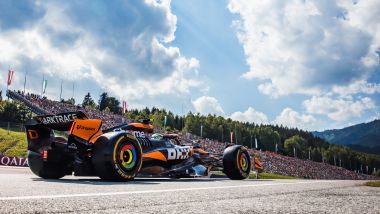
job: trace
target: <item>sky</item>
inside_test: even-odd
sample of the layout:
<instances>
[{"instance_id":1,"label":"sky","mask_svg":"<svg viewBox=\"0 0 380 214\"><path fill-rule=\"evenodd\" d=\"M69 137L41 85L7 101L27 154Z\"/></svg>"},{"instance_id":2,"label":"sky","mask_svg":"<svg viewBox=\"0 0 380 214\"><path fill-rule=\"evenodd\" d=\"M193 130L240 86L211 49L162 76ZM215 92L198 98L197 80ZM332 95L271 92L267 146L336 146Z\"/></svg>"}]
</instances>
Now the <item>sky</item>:
<instances>
[{"instance_id":1,"label":"sky","mask_svg":"<svg viewBox=\"0 0 380 214\"><path fill-rule=\"evenodd\" d=\"M61 82L63 87L62 97L66 99L74 97L77 103L81 103L85 94L89 92L96 101L103 91L121 100L126 100L128 108L158 107L167 109L177 114L184 114L190 111L202 114L214 114L240 121L261 124L276 124L313 131L340 128L380 118L380 0L269 0L265 1L251 0L143 0L139 1L117 0L49 1L29 0L22 1L2 0L0 4L0 75L1 88L5 91L9 66L15 72L10 89L23 90L26 75L26 92L41 94L42 78L48 81L45 96L55 100L59 99Z\"/></svg>"}]
</instances>

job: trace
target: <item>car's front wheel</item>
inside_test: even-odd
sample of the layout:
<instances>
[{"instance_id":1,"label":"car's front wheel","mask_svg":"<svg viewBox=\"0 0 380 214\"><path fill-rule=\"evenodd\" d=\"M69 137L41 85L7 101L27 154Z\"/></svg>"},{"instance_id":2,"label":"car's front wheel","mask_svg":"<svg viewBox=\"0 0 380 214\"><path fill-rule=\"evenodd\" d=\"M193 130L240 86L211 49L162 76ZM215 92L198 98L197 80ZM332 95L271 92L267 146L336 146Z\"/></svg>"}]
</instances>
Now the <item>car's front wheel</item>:
<instances>
[{"instance_id":1,"label":"car's front wheel","mask_svg":"<svg viewBox=\"0 0 380 214\"><path fill-rule=\"evenodd\" d=\"M245 179L249 176L251 168L251 162L249 154L246 147L240 145L237 145L228 147L224 150L223 159L223 170L224 172L230 179L235 180L240 180Z\"/></svg>"}]
</instances>

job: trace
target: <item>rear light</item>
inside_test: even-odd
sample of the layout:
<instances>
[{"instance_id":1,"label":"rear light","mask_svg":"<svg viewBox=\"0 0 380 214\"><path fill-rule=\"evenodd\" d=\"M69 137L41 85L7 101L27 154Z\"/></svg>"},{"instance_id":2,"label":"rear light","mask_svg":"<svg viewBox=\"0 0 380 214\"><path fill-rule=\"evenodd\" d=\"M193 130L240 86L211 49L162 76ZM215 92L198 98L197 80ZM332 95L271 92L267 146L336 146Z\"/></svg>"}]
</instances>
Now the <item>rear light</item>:
<instances>
[{"instance_id":1,"label":"rear light","mask_svg":"<svg viewBox=\"0 0 380 214\"><path fill-rule=\"evenodd\" d=\"M42 155L42 159L45 161L47 161L48 155L48 151L47 150L43 150Z\"/></svg>"}]
</instances>

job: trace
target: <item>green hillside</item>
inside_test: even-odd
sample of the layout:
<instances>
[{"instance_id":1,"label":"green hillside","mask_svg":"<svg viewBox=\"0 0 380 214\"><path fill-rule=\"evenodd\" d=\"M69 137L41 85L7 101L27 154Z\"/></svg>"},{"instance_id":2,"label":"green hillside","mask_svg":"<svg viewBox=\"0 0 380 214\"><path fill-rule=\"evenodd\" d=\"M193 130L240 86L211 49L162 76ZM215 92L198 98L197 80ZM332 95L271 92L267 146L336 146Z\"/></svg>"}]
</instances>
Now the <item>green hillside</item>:
<instances>
[{"instance_id":1,"label":"green hillside","mask_svg":"<svg viewBox=\"0 0 380 214\"><path fill-rule=\"evenodd\" d=\"M380 120L375 120L371 122L359 124L341 129L328 130L321 132L314 132L314 135L322 138L333 144L346 145L350 145L354 144L363 146L368 147L373 147L380 146Z\"/></svg>"},{"instance_id":2,"label":"green hillside","mask_svg":"<svg viewBox=\"0 0 380 214\"><path fill-rule=\"evenodd\" d=\"M25 132L7 131L6 129L0 128L0 153L7 156L11 156L26 157L27 155L27 142Z\"/></svg>"},{"instance_id":3,"label":"green hillside","mask_svg":"<svg viewBox=\"0 0 380 214\"><path fill-rule=\"evenodd\" d=\"M327 130L323 132L314 132L313 134L318 137L322 138L329 142L329 143L341 145L345 145L355 150L377 154L380 154L380 120L375 120L371 122L359 124L341 129Z\"/></svg>"}]
</instances>

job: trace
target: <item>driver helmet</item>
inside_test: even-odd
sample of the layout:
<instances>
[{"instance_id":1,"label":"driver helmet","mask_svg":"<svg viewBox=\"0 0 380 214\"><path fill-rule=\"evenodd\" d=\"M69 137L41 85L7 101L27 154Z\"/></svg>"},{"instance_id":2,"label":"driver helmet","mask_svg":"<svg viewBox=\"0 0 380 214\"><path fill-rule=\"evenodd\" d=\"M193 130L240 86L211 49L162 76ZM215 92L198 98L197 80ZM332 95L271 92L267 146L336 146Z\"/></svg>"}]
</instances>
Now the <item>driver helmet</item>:
<instances>
[{"instance_id":1,"label":"driver helmet","mask_svg":"<svg viewBox=\"0 0 380 214\"><path fill-rule=\"evenodd\" d=\"M153 134L151 138L157 140L162 140L163 139L163 135L158 133L154 133L156 134Z\"/></svg>"}]
</instances>

